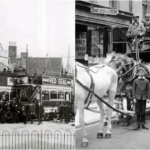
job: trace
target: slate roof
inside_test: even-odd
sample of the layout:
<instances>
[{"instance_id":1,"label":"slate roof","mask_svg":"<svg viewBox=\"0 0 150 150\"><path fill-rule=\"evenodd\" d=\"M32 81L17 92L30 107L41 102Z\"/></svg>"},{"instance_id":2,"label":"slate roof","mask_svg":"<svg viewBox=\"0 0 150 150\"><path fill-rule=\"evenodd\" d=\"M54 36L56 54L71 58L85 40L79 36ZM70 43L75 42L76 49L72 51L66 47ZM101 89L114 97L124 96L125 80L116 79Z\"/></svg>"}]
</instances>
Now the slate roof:
<instances>
[{"instance_id":1,"label":"slate roof","mask_svg":"<svg viewBox=\"0 0 150 150\"><path fill-rule=\"evenodd\" d=\"M3 71L4 68L8 68L6 66L1 63L0 64L0 71Z\"/></svg>"},{"instance_id":2,"label":"slate roof","mask_svg":"<svg viewBox=\"0 0 150 150\"><path fill-rule=\"evenodd\" d=\"M44 72L44 67L45 69L45 75L51 76L55 75L54 76L60 75L60 72L62 72L62 58L49 58L29 57L28 60L28 71L29 75L33 75L37 69L38 73L40 73ZM46 69L45 67L46 65Z\"/></svg>"}]
</instances>

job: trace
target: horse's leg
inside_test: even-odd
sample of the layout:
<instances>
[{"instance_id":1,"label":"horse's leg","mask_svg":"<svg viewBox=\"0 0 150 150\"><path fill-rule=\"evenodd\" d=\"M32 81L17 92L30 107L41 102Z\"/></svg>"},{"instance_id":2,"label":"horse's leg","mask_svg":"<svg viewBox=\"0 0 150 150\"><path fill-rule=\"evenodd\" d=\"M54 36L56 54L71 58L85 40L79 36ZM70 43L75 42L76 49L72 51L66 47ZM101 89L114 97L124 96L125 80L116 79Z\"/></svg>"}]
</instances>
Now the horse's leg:
<instances>
[{"instance_id":1,"label":"horse's leg","mask_svg":"<svg viewBox=\"0 0 150 150\"><path fill-rule=\"evenodd\" d=\"M97 103L99 107L100 113L100 120L99 129L97 134L97 138L103 138L103 134L104 120L104 116L105 114L104 109L104 105L100 102L102 101L97 100Z\"/></svg>"},{"instance_id":2,"label":"horse's leg","mask_svg":"<svg viewBox=\"0 0 150 150\"><path fill-rule=\"evenodd\" d=\"M110 108L108 108L108 124L107 124L105 138L111 138L111 121L112 113L112 109ZM109 105L113 106L115 95L115 91L113 90L109 90L108 94L108 98L109 102L108 101Z\"/></svg>"},{"instance_id":3,"label":"horse's leg","mask_svg":"<svg viewBox=\"0 0 150 150\"><path fill-rule=\"evenodd\" d=\"M83 147L87 147L88 145L87 134L85 130L85 126L84 115L84 101L78 101L77 105L79 114L79 122L81 127L82 137L83 137L81 145Z\"/></svg>"}]
</instances>

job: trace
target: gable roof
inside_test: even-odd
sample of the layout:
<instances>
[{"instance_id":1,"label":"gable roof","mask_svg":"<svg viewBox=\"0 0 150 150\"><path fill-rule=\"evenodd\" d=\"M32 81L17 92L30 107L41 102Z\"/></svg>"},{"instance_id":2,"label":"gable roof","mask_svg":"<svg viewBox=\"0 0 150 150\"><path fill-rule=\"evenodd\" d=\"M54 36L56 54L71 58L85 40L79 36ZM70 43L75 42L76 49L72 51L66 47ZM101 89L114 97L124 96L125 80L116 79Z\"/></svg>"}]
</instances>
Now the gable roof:
<instances>
[{"instance_id":1,"label":"gable roof","mask_svg":"<svg viewBox=\"0 0 150 150\"><path fill-rule=\"evenodd\" d=\"M60 74L62 70L62 58L42 58L36 57L38 58L33 57L29 57L28 60L28 72L31 76L32 75L36 72L37 69L38 73L41 73L45 71L45 75L51 76L55 76L60 75Z\"/></svg>"}]
</instances>

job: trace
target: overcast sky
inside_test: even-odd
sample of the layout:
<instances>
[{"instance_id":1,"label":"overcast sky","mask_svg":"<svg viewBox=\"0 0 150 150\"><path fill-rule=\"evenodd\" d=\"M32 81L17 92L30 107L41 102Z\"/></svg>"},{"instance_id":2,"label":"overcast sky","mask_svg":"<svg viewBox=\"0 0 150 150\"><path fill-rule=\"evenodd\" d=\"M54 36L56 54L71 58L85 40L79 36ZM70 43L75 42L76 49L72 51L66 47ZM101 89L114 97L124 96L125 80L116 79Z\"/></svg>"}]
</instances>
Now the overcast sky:
<instances>
[{"instance_id":1,"label":"overcast sky","mask_svg":"<svg viewBox=\"0 0 150 150\"><path fill-rule=\"evenodd\" d=\"M46 54L49 53L49 57L59 57L63 56L64 58L68 56L69 43L70 45L70 55L72 59L74 59L75 53L75 2L72 0L38 0L40 1L34 0L16 0L18 1L10 0L5 1L0 1L0 42L4 50L8 51L9 42L16 42L17 50L17 55L20 55L20 52L26 52L26 45L28 45L29 56L36 57L46 57Z\"/></svg>"}]
</instances>

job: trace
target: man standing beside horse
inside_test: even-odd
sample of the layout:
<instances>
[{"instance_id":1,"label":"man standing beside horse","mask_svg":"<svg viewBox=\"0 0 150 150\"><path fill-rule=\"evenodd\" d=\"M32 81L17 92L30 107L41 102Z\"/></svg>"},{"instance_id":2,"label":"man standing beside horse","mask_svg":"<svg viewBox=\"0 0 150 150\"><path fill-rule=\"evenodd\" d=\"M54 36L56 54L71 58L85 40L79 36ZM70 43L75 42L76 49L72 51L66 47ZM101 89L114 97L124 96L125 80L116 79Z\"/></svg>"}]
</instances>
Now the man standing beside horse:
<instances>
[{"instance_id":1,"label":"man standing beside horse","mask_svg":"<svg viewBox=\"0 0 150 150\"><path fill-rule=\"evenodd\" d=\"M140 127L141 125L142 127L142 128L147 130L150 129L146 127L145 124L145 115L146 105L146 101L150 101L150 88L149 81L145 78L144 73L145 75L145 70L143 68L139 68L139 73L138 71L139 76L138 78L134 80L133 85L133 100L135 104L136 102L136 108L137 120L137 124L135 128L134 129L134 130L138 130Z\"/></svg>"}]
</instances>

